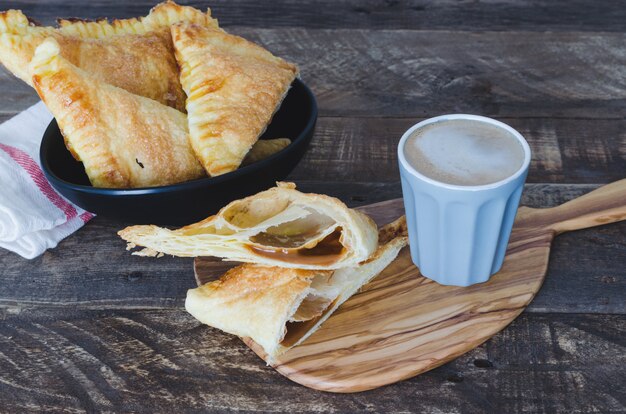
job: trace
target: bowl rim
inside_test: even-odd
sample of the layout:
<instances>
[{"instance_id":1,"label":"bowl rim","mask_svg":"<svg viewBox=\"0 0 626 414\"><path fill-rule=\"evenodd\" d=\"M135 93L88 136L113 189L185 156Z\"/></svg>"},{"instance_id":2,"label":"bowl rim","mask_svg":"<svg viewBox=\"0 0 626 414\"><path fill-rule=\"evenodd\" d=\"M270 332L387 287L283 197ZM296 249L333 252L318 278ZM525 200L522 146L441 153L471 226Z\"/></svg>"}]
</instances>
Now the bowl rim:
<instances>
[{"instance_id":1,"label":"bowl rim","mask_svg":"<svg viewBox=\"0 0 626 414\"><path fill-rule=\"evenodd\" d=\"M312 132L318 117L318 107L316 99L312 91L300 78L296 78L290 87L297 85L302 88L311 108L306 124L298 136L292 139L289 145L266 158L228 173L213 177L200 178L180 183L153 187L143 187L127 189L111 188L100 188L89 185L78 184L65 180L54 173L49 164L46 154L51 141L48 137L52 128L59 129L56 119L52 119L44 132L40 145L39 156L42 169L47 179L55 184L77 192L105 195L140 195L199 189L214 184L219 184L248 174L252 174L258 170L262 170L277 159L286 156L297 147L299 143L307 138Z\"/></svg>"}]
</instances>

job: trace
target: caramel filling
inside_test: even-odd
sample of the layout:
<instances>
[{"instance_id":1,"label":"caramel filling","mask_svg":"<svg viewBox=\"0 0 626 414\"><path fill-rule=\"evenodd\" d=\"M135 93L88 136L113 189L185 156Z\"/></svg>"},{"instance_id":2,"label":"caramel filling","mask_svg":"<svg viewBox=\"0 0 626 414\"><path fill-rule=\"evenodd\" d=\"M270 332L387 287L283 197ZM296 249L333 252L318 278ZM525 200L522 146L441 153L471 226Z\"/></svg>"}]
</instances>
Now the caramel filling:
<instances>
[{"instance_id":1,"label":"caramel filling","mask_svg":"<svg viewBox=\"0 0 626 414\"><path fill-rule=\"evenodd\" d=\"M337 228L334 232L327 236L314 246L310 248L276 248L269 246L265 246L261 247L252 245L248 246L251 251L260 256L290 263L317 265L323 266L332 264L340 260L345 253L345 247L340 243L341 232L341 228Z\"/></svg>"}]
</instances>

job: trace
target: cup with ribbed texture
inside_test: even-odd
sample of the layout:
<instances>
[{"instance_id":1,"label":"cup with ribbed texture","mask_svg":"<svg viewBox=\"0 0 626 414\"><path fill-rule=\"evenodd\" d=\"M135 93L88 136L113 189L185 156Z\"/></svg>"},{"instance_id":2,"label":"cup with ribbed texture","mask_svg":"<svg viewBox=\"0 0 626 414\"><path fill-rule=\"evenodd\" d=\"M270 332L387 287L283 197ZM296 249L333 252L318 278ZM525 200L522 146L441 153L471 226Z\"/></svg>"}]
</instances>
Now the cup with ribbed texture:
<instances>
[{"instance_id":1,"label":"cup with ribbed texture","mask_svg":"<svg viewBox=\"0 0 626 414\"><path fill-rule=\"evenodd\" d=\"M415 125L405 132L400 141L398 148L399 164L403 195L409 233L411 256L422 275L444 285L467 286L486 281L502 267L510 234L527 174L531 156L530 148L520 133L502 122L476 115L456 114L430 118ZM409 138L431 124L461 120L476 121L499 129L520 142L523 152L523 160L520 167L508 177L492 183L477 185L458 185L436 180L422 173L407 160L405 146Z\"/></svg>"}]
</instances>

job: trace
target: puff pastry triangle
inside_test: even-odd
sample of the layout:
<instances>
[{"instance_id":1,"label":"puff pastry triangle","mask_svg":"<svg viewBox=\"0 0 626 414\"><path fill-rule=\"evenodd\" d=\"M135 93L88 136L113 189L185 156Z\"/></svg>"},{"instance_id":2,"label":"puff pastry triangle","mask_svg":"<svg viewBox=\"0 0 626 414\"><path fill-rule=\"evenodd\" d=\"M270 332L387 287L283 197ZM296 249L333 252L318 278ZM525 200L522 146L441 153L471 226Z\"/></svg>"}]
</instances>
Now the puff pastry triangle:
<instances>
[{"instance_id":1,"label":"puff pastry triangle","mask_svg":"<svg viewBox=\"0 0 626 414\"><path fill-rule=\"evenodd\" d=\"M382 228L380 238L381 244L368 260L352 266L332 271L291 269L244 264L230 270L218 280L188 291L185 304L186 310L201 322L241 337L248 337L261 346L267 355L266 360L271 364L281 354L304 341L344 302L388 266L407 243L406 221L402 218Z\"/></svg>"},{"instance_id":2,"label":"puff pastry triangle","mask_svg":"<svg viewBox=\"0 0 626 414\"><path fill-rule=\"evenodd\" d=\"M155 256L161 253L187 257L214 256L235 261L302 269L334 269L354 265L368 258L376 250L378 234L376 225L369 217L358 211L347 208L340 200L324 195L300 193L293 183L281 183L276 187L246 198L232 202L220 210L217 214L197 223L175 230L170 230L152 225L130 226L117 233L132 247L141 245L147 249L133 253L148 256Z\"/></svg>"},{"instance_id":3,"label":"puff pastry triangle","mask_svg":"<svg viewBox=\"0 0 626 414\"><path fill-rule=\"evenodd\" d=\"M236 170L252 146L263 132L281 103L297 73L296 66L272 55L267 50L240 37L203 26L182 22L171 27L177 61L181 70L181 83L188 97L186 103L192 147L210 176L215 176Z\"/></svg>"},{"instance_id":4,"label":"puff pastry triangle","mask_svg":"<svg viewBox=\"0 0 626 414\"><path fill-rule=\"evenodd\" d=\"M169 30L153 31L142 34L112 35L101 39L89 38L84 39L79 37L66 35L55 29L24 24L27 19L20 11L10 11L0 14L0 22L4 22L5 33L0 31L0 60L12 73L32 86L32 78L28 68L36 47L47 37L54 37L60 45L62 56L91 75L98 79L136 94L150 98L183 111L185 106L185 95L180 84L177 64L174 55L173 47Z\"/></svg>"},{"instance_id":5,"label":"puff pastry triangle","mask_svg":"<svg viewBox=\"0 0 626 414\"><path fill-rule=\"evenodd\" d=\"M49 37L36 50L31 66L35 88L56 119L65 138L67 147L77 159L83 162L87 174L93 186L120 188L157 186L175 183L205 176L203 169L195 158L188 141L187 123L185 114L150 99L132 94L122 89L104 83L92 77L63 58L57 41Z\"/></svg>"}]
</instances>

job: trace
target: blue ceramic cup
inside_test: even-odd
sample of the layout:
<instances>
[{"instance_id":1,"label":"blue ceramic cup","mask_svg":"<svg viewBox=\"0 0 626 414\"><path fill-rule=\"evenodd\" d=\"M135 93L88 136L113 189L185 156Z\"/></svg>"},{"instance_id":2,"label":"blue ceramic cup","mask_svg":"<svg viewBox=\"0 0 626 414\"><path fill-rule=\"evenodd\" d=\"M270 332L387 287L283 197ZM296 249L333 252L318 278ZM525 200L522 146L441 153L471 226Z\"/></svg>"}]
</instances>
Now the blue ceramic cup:
<instances>
[{"instance_id":1,"label":"blue ceramic cup","mask_svg":"<svg viewBox=\"0 0 626 414\"><path fill-rule=\"evenodd\" d=\"M427 119L415 125L405 132L399 143L398 152L401 181L409 235L412 261L419 268L422 275L444 285L467 286L486 281L502 267L509 238L527 174L531 156L529 145L520 133L504 123L482 116L455 114ZM417 171L406 159L404 149L407 139L418 130L433 123L459 119L484 122L503 129L520 141L524 152L524 159L521 167L514 173L501 181L484 185L453 185L434 180Z\"/></svg>"}]
</instances>

